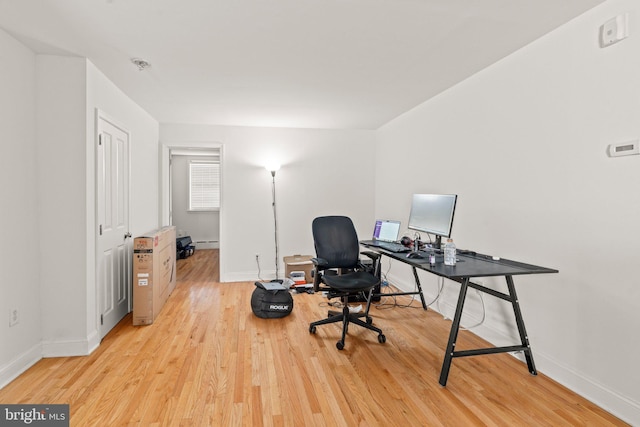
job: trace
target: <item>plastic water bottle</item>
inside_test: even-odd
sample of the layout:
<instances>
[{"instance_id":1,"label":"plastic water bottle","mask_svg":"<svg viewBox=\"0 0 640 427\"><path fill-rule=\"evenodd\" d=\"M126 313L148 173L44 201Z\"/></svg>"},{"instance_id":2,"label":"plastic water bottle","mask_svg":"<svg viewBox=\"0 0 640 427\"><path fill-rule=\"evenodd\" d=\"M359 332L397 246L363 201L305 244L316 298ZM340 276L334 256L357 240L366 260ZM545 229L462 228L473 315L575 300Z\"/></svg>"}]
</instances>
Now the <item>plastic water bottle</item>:
<instances>
[{"instance_id":1,"label":"plastic water bottle","mask_svg":"<svg viewBox=\"0 0 640 427\"><path fill-rule=\"evenodd\" d=\"M456 262L456 247L451 238L449 238L444 246L444 264L447 265L451 266L455 266Z\"/></svg>"}]
</instances>

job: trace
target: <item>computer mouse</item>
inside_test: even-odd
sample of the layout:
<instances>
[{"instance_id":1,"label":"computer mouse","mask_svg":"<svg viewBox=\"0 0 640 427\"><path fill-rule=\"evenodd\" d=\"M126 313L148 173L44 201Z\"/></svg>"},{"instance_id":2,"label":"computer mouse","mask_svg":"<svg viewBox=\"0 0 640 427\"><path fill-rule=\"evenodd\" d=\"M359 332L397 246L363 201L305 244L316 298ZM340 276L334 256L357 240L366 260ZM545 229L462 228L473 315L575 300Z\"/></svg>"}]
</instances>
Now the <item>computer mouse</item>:
<instances>
[{"instance_id":1,"label":"computer mouse","mask_svg":"<svg viewBox=\"0 0 640 427\"><path fill-rule=\"evenodd\" d=\"M410 252L407 254L407 258L413 259L417 259L422 258L424 257L418 253L414 252Z\"/></svg>"}]
</instances>

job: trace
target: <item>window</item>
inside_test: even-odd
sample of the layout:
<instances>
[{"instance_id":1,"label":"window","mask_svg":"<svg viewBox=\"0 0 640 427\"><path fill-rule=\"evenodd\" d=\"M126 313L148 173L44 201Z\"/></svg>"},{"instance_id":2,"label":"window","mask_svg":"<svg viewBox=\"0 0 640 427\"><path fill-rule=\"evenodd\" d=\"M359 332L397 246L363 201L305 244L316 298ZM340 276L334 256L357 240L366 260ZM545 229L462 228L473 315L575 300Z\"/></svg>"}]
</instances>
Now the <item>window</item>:
<instances>
[{"instance_id":1,"label":"window","mask_svg":"<svg viewBox=\"0 0 640 427\"><path fill-rule=\"evenodd\" d=\"M220 206L220 166L218 162L208 161L191 161L189 165L189 210L194 211L205 211L218 210Z\"/></svg>"}]
</instances>

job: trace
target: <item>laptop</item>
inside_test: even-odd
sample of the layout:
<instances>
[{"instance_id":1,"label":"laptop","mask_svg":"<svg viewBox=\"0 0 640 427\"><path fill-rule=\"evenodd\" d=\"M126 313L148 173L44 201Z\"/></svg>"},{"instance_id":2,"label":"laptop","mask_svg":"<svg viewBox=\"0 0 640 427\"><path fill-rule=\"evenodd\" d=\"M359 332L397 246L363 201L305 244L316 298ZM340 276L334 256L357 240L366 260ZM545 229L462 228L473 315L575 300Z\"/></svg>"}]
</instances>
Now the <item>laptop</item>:
<instances>
[{"instance_id":1,"label":"laptop","mask_svg":"<svg viewBox=\"0 0 640 427\"><path fill-rule=\"evenodd\" d=\"M401 221L387 220L376 220L371 240L367 240L360 243L370 246L380 247L397 252L405 251L403 250L407 249L397 242L400 230Z\"/></svg>"},{"instance_id":2,"label":"laptop","mask_svg":"<svg viewBox=\"0 0 640 427\"><path fill-rule=\"evenodd\" d=\"M376 220L372 236L372 241L397 242L400 230L400 221L386 220Z\"/></svg>"}]
</instances>

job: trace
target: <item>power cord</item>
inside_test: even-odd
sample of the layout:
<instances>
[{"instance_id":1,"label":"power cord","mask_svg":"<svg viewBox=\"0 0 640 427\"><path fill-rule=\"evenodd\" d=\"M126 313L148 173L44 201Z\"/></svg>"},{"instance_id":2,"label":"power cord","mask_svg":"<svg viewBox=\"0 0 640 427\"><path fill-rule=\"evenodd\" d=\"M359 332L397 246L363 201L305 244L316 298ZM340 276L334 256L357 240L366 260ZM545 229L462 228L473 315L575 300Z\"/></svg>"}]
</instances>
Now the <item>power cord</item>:
<instances>
[{"instance_id":1,"label":"power cord","mask_svg":"<svg viewBox=\"0 0 640 427\"><path fill-rule=\"evenodd\" d=\"M422 308L422 305L413 305L414 300L416 302L415 295L413 296L408 304L400 304L398 301L397 296L394 295L390 296L385 296L384 293L395 293L400 291L394 286L389 284L384 287L390 290L388 291L383 291L381 288L381 301L383 297L384 299L392 298L393 302L389 303L383 302L372 304L376 309L389 309L397 307L400 308Z\"/></svg>"},{"instance_id":2,"label":"power cord","mask_svg":"<svg viewBox=\"0 0 640 427\"><path fill-rule=\"evenodd\" d=\"M444 278L440 277L439 280L438 288L438 292L435 298L430 302L426 304L428 308L429 307L438 301L441 295L444 288Z\"/></svg>"},{"instance_id":3,"label":"power cord","mask_svg":"<svg viewBox=\"0 0 640 427\"><path fill-rule=\"evenodd\" d=\"M259 260L259 255L255 254L257 255L255 257L258 270L258 277L259 281L264 282L264 279L262 279L261 274L261 270Z\"/></svg>"},{"instance_id":4,"label":"power cord","mask_svg":"<svg viewBox=\"0 0 640 427\"><path fill-rule=\"evenodd\" d=\"M476 292L478 295L481 301L482 309L482 314L481 319L477 324L465 327L465 326L460 327L464 330L468 330L479 326L483 324L485 320L486 316L486 313L485 306L482 294L480 291L476 290Z\"/></svg>"},{"instance_id":5,"label":"power cord","mask_svg":"<svg viewBox=\"0 0 640 427\"><path fill-rule=\"evenodd\" d=\"M422 304L418 305L413 305L414 301L417 301L416 294L414 294L408 304L399 304L396 296L384 297L386 298L393 298L393 303L384 303L372 304L378 309L385 309L397 307L400 308L422 308ZM444 278L439 278L438 292L435 298L430 302L426 303L426 306L429 307L437 301L438 301L442 293L444 286ZM383 283L388 283L382 287L391 287L391 286L386 279L386 274L389 272L391 265L389 265L389 268L385 274L383 275L384 279ZM394 286L391 291L384 292L381 288L381 294L384 296L384 293L395 293L401 291ZM418 292L417 284L414 283L414 292Z\"/></svg>"},{"instance_id":6,"label":"power cord","mask_svg":"<svg viewBox=\"0 0 640 427\"><path fill-rule=\"evenodd\" d=\"M486 318L486 310L484 300L482 294L478 289L475 290L480 299L481 303L482 310L482 314L481 318L479 322L473 325L469 326L465 326L461 325L459 329L465 330L469 330L482 325L484 322ZM438 312L442 314L444 320L450 320L452 319L447 316L446 316L440 308L439 301L437 305L438 311Z\"/></svg>"}]
</instances>

